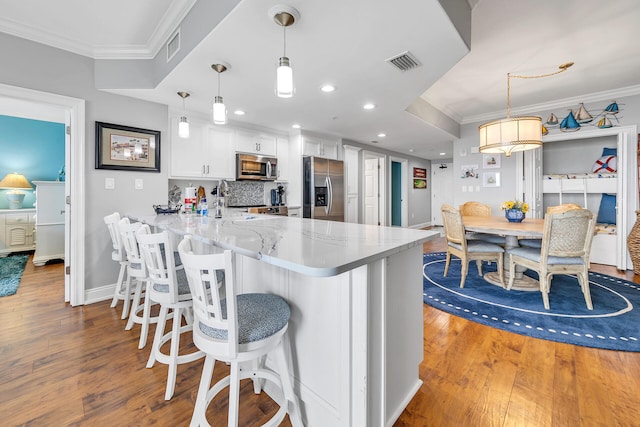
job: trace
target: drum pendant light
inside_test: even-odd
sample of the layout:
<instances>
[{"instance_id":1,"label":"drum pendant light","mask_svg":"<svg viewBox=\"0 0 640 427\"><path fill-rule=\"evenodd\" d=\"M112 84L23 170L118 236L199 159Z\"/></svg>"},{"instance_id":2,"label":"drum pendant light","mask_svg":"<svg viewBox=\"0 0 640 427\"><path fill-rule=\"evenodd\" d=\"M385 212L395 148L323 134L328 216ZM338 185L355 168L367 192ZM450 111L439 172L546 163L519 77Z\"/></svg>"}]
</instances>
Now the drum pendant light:
<instances>
[{"instance_id":1,"label":"drum pendant light","mask_svg":"<svg viewBox=\"0 0 640 427\"><path fill-rule=\"evenodd\" d=\"M286 28L292 25L298 20L300 16L297 10L289 6L283 5L278 5L273 7L269 10L269 14L276 23L283 27L283 56L279 58L276 74L276 93L278 97L284 98L288 98L292 97L295 91L293 76L293 71L290 63L290 59L286 56Z\"/></svg>"},{"instance_id":2,"label":"drum pendant light","mask_svg":"<svg viewBox=\"0 0 640 427\"><path fill-rule=\"evenodd\" d=\"M507 118L486 123L479 126L479 134L480 140L479 151L483 153L502 153L509 157L512 152L533 149L542 146L542 121L541 117L533 116L528 116L510 117L510 78L529 79L533 79L551 76L564 72L573 65L573 61L559 66L559 70L555 72L541 75L529 76L515 75L507 74Z\"/></svg>"},{"instance_id":3,"label":"drum pendant light","mask_svg":"<svg viewBox=\"0 0 640 427\"><path fill-rule=\"evenodd\" d=\"M189 138L190 132L189 123L186 116L185 107L185 99L191 95L187 92L177 92L178 96L182 97L183 107L183 115L180 117L178 125L178 136L181 138Z\"/></svg>"},{"instance_id":4,"label":"drum pendant light","mask_svg":"<svg viewBox=\"0 0 640 427\"><path fill-rule=\"evenodd\" d=\"M213 106L213 118L214 124L224 125L227 121L227 113L226 108L223 101L223 97L220 94L220 74L224 72L228 69L228 65L224 64L211 64L212 69L218 73L218 95L214 97Z\"/></svg>"}]
</instances>

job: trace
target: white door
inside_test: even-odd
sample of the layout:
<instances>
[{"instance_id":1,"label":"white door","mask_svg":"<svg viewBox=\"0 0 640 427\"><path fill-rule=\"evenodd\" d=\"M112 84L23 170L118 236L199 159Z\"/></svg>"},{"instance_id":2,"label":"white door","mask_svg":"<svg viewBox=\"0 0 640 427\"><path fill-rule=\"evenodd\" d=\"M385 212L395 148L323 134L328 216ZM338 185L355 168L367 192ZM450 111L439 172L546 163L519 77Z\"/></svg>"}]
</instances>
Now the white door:
<instances>
[{"instance_id":1,"label":"white door","mask_svg":"<svg viewBox=\"0 0 640 427\"><path fill-rule=\"evenodd\" d=\"M372 158L370 159L365 159L365 224L379 225L379 158Z\"/></svg>"},{"instance_id":2,"label":"white door","mask_svg":"<svg viewBox=\"0 0 640 427\"><path fill-rule=\"evenodd\" d=\"M442 204L446 204L453 205L454 201L453 197L454 187L454 178L453 163L441 163L443 164L432 163L432 186L431 225L443 226L440 208Z\"/></svg>"}]
</instances>

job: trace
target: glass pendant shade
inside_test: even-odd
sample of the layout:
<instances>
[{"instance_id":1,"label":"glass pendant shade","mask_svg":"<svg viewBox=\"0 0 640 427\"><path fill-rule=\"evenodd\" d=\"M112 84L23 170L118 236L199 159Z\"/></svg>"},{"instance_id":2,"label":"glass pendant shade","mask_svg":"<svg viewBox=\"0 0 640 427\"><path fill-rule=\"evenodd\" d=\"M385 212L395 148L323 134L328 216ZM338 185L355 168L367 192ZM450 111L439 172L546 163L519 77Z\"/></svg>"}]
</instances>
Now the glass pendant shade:
<instances>
[{"instance_id":1,"label":"glass pendant shade","mask_svg":"<svg viewBox=\"0 0 640 427\"><path fill-rule=\"evenodd\" d=\"M279 61L279 65L277 69L276 80L276 93L278 97L284 98L288 98L292 97L294 92L293 81L293 73L292 69L290 65L289 58L285 57L281 57Z\"/></svg>"},{"instance_id":2,"label":"glass pendant shade","mask_svg":"<svg viewBox=\"0 0 640 427\"><path fill-rule=\"evenodd\" d=\"M542 145L542 118L535 116L522 116L503 119L483 124L479 128L480 143L479 148L480 152L485 153L504 153L508 158L512 152L538 148Z\"/></svg>"},{"instance_id":3,"label":"glass pendant shade","mask_svg":"<svg viewBox=\"0 0 640 427\"><path fill-rule=\"evenodd\" d=\"M181 116L178 125L178 136L181 138L189 138L190 133L190 129L189 124L187 120L187 117L183 116Z\"/></svg>"},{"instance_id":4,"label":"glass pendant shade","mask_svg":"<svg viewBox=\"0 0 640 427\"><path fill-rule=\"evenodd\" d=\"M220 96L216 96L214 100L213 107L213 118L214 124L226 124L227 120L227 115L226 108L223 102L223 98Z\"/></svg>"}]
</instances>

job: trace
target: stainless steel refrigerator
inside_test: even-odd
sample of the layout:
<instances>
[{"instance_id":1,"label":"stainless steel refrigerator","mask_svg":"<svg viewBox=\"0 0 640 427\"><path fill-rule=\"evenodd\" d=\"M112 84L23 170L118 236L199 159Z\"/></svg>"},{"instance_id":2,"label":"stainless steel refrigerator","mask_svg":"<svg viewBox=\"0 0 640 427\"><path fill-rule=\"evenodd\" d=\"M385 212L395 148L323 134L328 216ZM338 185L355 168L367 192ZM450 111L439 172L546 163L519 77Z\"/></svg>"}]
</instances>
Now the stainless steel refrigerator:
<instances>
[{"instance_id":1,"label":"stainless steel refrigerator","mask_svg":"<svg viewBox=\"0 0 640 427\"><path fill-rule=\"evenodd\" d=\"M344 221L344 166L343 161L314 157L303 157L304 184L303 189L303 217L308 218L329 220L336 221Z\"/></svg>"}]
</instances>

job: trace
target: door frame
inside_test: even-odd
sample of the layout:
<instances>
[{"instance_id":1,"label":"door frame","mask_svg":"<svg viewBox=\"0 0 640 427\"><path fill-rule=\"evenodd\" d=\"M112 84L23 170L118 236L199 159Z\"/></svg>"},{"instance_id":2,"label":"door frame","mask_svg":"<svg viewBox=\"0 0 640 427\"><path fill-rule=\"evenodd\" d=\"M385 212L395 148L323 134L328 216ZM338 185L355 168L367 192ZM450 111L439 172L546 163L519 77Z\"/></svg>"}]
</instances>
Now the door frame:
<instances>
[{"instance_id":1,"label":"door frame","mask_svg":"<svg viewBox=\"0 0 640 427\"><path fill-rule=\"evenodd\" d=\"M392 171L392 162L400 163L401 167L401 227L408 227L408 178L408 159L392 156L389 157L389 171ZM393 195L392 193L391 178L389 183L390 193L390 200ZM389 218L392 218L391 203L389 203Z\"/></svg>"},{"instance_id":2,"label":"door frame","mask_svg":"<svg viewBox=\"0 0 640 427\"><path fill-rule=\"evenodd\" d=\"M379 224L383 226L387 225L387 217L388 219L386 204L386 196L388 192L388 188L389 184L386 178L386 160L387 156L376 152L368 151L363 151L363 164L364 166L367 159L378 159L379 170L378 179L378 212L379 216L378 220ZM362 201L363 223L364 223L365 204L364 196ZM364 175L367 167L363 167L363 188L366 184L366 179ZM366 188L363 189L366 195Z\"/></svg>"},{"instance_id":3,"label":"door frame","mask_svg":"<svg viewBox=\"0 0 640 427\"><path fill-rule=\"evenodd\" d=\"M68 144L65 142L65 170L66 174L65 195L71 203L65 214L65 255L69 247L69 257L65 259L65 302L70 302L71 306L84 305L85 291L84 287L85 277L85 200L83 196L85 192L84 178L85 174L85 100L0 83L0 96L31 102L47 107L64 110L65 116L71 122L66 124L69 128Z\"/></svg>"}]
</instances>

